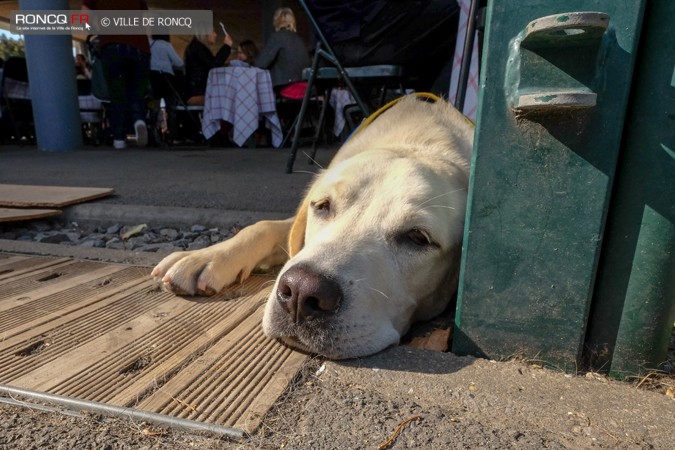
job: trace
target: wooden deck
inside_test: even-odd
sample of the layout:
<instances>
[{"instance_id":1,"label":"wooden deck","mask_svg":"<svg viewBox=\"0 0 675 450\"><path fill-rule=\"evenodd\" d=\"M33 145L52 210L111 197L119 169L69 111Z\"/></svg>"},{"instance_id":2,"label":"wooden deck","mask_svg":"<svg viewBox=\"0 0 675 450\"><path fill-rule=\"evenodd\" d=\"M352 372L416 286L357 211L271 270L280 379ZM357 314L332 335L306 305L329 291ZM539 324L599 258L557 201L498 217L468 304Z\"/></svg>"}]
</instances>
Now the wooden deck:
<instances>
[{"instance_id":1,"label":"wooden deck","mask_svg":"<svg viewBox=\"0 0 675 450\"><path fill-rule=\"evenodd\" d=\"M29 257L0 254L0 384L163 414L253 432L262 417L288 385L307 357L263 336L260 325L263 307L272 282L268 276L254 276L245 283L211 298L182 298L163 291L151 280L148 268L108 264L64 258Z\"/></svg>"}]
</instances>

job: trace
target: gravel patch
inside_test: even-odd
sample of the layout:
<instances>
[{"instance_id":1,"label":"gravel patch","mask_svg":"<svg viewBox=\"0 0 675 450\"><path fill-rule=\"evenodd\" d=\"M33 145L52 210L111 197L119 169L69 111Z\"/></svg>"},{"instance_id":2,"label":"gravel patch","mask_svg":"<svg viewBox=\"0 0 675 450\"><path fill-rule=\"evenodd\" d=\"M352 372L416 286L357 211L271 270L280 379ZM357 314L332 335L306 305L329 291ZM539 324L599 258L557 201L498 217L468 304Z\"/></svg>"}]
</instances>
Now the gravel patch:
<instances>
[{"instance_id":1,"label":"gravel patch","mask_svg":"<svg viewBox=\"0 0 675 450\"><path fill-rule=\"evenodd\" d=\"M46 243L77 247L122 250L141 252L170 253L176 251L201 249L230 238L239 231L240 227L236 225L226 228L209 228L203 225L195 224L188 227L156 226L145 224L126 224L114 223L99 225L80 224L76 222L63 222L51 220L43 220L14 224L5 224L0 227L0 239L40 243Z\"/></svg>"}]
</instances>

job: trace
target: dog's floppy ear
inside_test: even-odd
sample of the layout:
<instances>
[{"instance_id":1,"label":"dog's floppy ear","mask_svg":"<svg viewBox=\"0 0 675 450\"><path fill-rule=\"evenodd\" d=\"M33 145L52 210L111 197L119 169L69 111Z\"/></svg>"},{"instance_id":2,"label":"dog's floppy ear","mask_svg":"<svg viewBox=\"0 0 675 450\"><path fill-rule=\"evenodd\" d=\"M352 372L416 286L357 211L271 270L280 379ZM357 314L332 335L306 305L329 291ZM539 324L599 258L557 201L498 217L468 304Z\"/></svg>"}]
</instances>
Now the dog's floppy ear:
<instances>
[{"instance_id":1,"label":"dog's floppy ear","mask_svg":"<svg viewBox=\"0 0 675 450\"><path fill-rule=\"evenodd\" d=\"M290 256L291 257L295 256L304 246L305 240L305 234L307 222L307 217L309 204L309 200L305 197L297 212L289 234L288 248Z\"/></svg>"}]
</instances>

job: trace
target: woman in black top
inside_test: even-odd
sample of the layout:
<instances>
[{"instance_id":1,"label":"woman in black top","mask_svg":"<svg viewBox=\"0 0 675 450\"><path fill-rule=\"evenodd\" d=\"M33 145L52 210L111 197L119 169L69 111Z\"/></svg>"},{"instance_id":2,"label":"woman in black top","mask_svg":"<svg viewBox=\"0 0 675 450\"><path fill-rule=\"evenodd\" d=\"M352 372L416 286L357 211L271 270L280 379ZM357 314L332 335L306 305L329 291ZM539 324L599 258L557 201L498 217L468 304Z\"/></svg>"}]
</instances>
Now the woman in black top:
<instances>
[{"instance_id":1,"label":"woman in black top","mask_svg":"<svg viewBox=\"0 0 675 450\"><path fill-rule=\"evenodd\" d=\"M289 7L278 8L274 15L273 20L275 32L271 34L255 61L257 67L269 70L275 91L283 96L286 89L297 83L302 81L302 70L310 66L311 62L307 48L303 40L296 32L296 21L293 12Z\"/></svg>"},{"instance_id":2,"label":"woman in black top","mask_svg":"<svg viewBox=\"0 0 675 450\"><path fill-rule=\"evenodd\" d=\"M188 105L204 105L204 95L206 88L208 73L212 68L223 66L230 55L233 41L229 34L226 34L223 40L223 45L214 56L211 47L215 44L217 35L214 31L208 34L197 35L193 38L185 51L184 57L186 84L186 95Z\"/></svg>"}]
</instances>

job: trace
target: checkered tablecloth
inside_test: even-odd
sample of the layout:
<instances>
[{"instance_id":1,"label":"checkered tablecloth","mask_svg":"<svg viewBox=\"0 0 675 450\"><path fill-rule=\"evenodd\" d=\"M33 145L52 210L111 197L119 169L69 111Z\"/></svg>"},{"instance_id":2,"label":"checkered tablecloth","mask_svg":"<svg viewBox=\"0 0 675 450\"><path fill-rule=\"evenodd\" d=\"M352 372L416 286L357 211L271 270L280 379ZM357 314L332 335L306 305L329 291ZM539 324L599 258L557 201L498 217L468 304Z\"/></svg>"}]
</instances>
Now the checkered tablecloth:
<instances>
[{"instance_id":1,"label":"checkered tablecloth","mask_svg":"<svg viewBox=\"0 0 675 450\"><path fill-rule=\"evenodd\" d=\"M19 81L11 78L6 78L4 81L4 92L6 96L10 98L21 99L30 99L30 95L29 84L23 81Z\"/></svg>"},{"instance_id":2,"label":"checkered tablecloth","mask_svg":"<svg viewBox=\"0 0 675 450\"><path fill-rule=\"evenodd\" d=\"M269 71L253 67L223 67L212 69L209 73L205 95L205 102L202 123L202 131L205 138L211 138L220 128L220 120L233 124L233 140L237 145L242 146L258 127L260 119L264 117L266 126L271 131L273 147L278 147L282 144L283 136L280 123L276 110L275 98L270 77Z\"/></svg>"}]
</instances>

